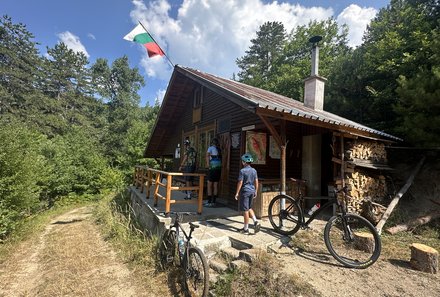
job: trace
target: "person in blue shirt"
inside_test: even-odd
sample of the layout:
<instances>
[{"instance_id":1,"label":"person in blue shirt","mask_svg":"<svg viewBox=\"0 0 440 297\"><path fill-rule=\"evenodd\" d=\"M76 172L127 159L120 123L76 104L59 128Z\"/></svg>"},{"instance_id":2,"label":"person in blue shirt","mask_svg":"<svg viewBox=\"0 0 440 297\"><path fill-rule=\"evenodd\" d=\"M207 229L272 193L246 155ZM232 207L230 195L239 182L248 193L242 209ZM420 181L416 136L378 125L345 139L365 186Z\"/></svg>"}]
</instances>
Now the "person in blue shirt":
<instances>
[{"instance_id":1,"label":"person in blue shirt","mask_svg":"<svg viewBox=\"0 0 440 297\"><path fill-rule=\"evenodd\" d=\"M250 166L253 161L252 154L247 153L242 155L241 159L243 167L240 171L239 174L235 199L239 201L239 209L243 212L244 220L244 227L239 231L245 234L249 234L249 217L253 218L254 226L254 233L258 233L261 226L257 219L253 210L252 209L252 205L253 199L257 196L258 182L258 178L257 171Z\"/></svg>"}]
</instances>

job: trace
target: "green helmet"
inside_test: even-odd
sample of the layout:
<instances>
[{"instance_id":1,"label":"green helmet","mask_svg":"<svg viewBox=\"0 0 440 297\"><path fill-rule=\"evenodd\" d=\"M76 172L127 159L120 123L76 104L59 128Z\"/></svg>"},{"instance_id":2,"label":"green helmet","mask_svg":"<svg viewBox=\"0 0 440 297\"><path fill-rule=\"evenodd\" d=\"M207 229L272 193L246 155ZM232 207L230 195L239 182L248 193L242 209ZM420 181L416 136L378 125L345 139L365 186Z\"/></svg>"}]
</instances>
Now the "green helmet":
<instances>
[{"instance_id":1,"label":"green helmet","mask_svg":"<svg viewBox=\"0 0 440 297\"><path fill-rule=\"evenodd\" d=\"M247 153L245 153L245 154L241 156L241 160L247 163L251 163L255 160L253 160L253 156L251 154Z\"/></svg>"}]
</instances>

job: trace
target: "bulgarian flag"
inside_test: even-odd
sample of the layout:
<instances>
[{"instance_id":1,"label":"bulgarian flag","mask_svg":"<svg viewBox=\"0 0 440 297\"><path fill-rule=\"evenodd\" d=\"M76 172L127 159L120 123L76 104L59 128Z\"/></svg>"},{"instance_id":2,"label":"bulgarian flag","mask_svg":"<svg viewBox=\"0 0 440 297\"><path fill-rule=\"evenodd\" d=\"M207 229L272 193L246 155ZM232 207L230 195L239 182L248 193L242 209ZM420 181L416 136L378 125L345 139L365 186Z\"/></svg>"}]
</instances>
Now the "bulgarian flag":
<instances>
[{"instance_id":1,"label":"bulgarian flag","mask_svg":"<svg viewBox=\"0 0 440 297\"><path fill-rule=\"evenodd\" d=\"M142 44L146 48L149 57L152 57L157 55L161 56L165 55L161 48L159 46L154 40L149 33L145 30L141 24L138 24L132 31L125 36L124 37L125 40L136 42Z\"/></svg>"}]
</instances>

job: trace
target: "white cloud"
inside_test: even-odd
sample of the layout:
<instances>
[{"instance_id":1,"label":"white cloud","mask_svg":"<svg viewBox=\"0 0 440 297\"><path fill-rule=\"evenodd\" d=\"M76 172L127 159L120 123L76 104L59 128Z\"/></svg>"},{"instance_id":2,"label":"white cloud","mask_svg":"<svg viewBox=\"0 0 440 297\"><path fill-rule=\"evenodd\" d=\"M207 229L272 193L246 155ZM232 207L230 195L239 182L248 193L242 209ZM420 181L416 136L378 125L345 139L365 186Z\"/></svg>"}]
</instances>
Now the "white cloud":
<instances>
[{"instance_id":1,"label":"white cloud","mask_svg":"<svg viewBox=\"0 0 440 297\"><path fill-rule=\"evenodd\" d=\"M266 4L261 0L183 0L175 17L171 17L171 6L167 0L158 0L150 1L146 4L141 0L132 0L134 7L130 14L134 24L141 21L174 63L194 68L228 78L239 71L235 63L236 58L243 56L251 44L250 40L255 37L256 32L265 21L281 21L288 32L299 25L306 25L312 20L324 20L334 15L333 8L313 7L306 7L299 4L292 4L276 1ZM350 5L338 16L337 21L349 25L349 37L351 46L359 45L366 26L377 11L372 8L361 8L356 5ZM149 59L144 49L140 47L144 55L141 64L148 76L168 80L172 70L166 58L162 57Z\"/></svg>"},{"instance_id":2,"label":"white cloud","mask_svg":"<svg viewBox=\"0 0 440 297\"><path fill-rule=\"evenodd\" d=\"M288 32L298 25L306 25L311 19L323 20L333 15L333 10L319 7L311 7L307 8L298 4L291 4L274 2L266 5L260 0L184 0L178 10L176 19L170 16L171 5L165 0L156 0L146 4L141 0L133 0L134 8L130 15L134 23L141 21L174 63L195 68L225 77L231 77L238 69L235 63L235 59L242 56L250 45L250 41L255 35L257 30L265 21L278 21L283 22ZM154 77L169 78L171 71L167 59L163 57L159 60L144 58L141 63L148 75Z\"/></svg>"},{"instance_id":3,"label":"white cloud","mask_svg":"<svg viewBox=\"0 0 440 297\"><path fill-rule=\"evenodd\" d=\"M159 103L159 105L161 105L164 97L165 97L166 90L164 89L159 89L156 93L156 99Z\"/></svg>"},{"instance_id":4,"label":"white cloud","mask_svg":"<svg viewBox=\"0 0 440 297\"><path fill-rule=\"evenodd\" d=\"M57 34L57 35L61 42L63 42L70 49L76 52L80 52L84 53L87 58L89 58L89 54L85 48L82 44L79 38L75 35L68 31L67 31Z\"/></svg>"},{"instance_id":5,"label":"white cloud","mask_svg":"<svg viewBox=\"0 0 440 297\"><path fill-rule=\"evenodd\" d=\"M376 9L370 7L368 8L364 7L362 8L355 4L351 4L351 5L347 7L338 15L337 20L338 24L347 24L349 27L349 32L348 37L349 41L349 45L353 47L360 45L362 42L362 38L367 26L370 22L372 18L374 18L377 13Z\"/></svg>"}]
</instances>

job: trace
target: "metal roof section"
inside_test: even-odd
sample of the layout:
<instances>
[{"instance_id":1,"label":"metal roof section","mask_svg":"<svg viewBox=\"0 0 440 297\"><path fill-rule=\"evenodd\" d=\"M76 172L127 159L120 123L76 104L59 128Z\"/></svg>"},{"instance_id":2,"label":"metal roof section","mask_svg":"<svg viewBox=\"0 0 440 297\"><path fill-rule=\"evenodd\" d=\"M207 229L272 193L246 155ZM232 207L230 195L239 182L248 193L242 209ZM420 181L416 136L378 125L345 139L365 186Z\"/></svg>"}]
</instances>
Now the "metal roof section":
<instances>
[{"instance_id":1,"label":"metal roof section","mask_svg":"<svg viewBox=\"0 0 440 297\"><path fill-rule=\"evenodd\" d=\"M363 132L371 133L397 141L402 141L402 139L381 131L376 130L339 116L325 111L317 110L307 107L300 101L258 88L254 87L232 80L223 78L186 67L176 65L177 70L186 72L215 87L225 90L235 97L245 100L244 104L248 104L252 109L260 108L287 114L308 119L315 121L353 129Z\"/></svg>"}]
</instances>

